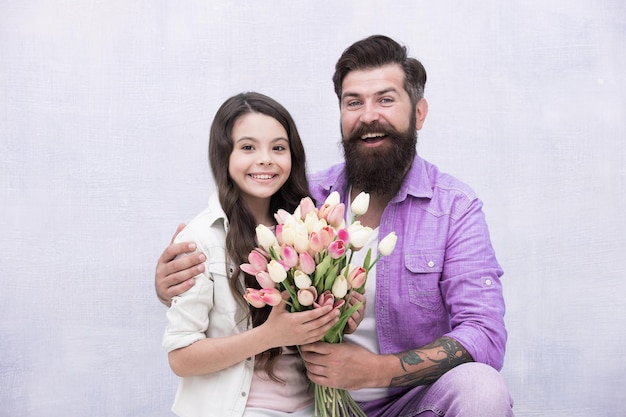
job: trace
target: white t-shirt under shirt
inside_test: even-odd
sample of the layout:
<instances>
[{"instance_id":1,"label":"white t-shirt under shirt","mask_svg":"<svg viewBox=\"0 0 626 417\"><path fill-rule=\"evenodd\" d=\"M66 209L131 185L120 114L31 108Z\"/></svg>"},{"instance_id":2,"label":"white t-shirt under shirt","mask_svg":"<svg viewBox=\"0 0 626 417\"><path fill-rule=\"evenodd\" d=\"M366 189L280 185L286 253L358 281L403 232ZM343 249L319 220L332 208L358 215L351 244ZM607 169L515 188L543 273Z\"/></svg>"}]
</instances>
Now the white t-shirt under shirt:
<instances>
[{"instance_id":1,"label":"white t-shirt under shirt","mask_svg":"<svg viewBox=\"0 0 626 417\"><path fill-rule=\"evenodd\" d=\"M376 284L376 268L374 267L369 271L365 286L366 305L364 317L354 333L345 335L344 340L362 347L376 354L380 353L376 328L375 317L376 306L375 302ZM374 260L378 254L377 248L378 242L379 228L374 229L366 244L352 255L352 264L362 266L365 257L369 249L371 249L371 255L370 262ZM381 398L386 397L388 393L387 388L366 388L360 390L350 391L352 397L357 401L370 401ZM348 204L346 208L346 220L347 224L351 224L353 215Z\"/></svg>"}]
</instances>

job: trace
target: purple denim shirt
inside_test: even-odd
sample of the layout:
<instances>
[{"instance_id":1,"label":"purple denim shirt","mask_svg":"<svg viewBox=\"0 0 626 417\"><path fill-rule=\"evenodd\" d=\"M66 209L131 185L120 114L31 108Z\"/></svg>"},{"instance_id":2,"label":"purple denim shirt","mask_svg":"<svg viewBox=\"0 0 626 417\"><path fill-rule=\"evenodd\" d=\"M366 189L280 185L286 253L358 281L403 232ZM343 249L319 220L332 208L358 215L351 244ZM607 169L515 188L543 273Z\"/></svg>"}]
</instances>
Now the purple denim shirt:
<instances>
[{"instance_id":1,"label":"purple denim shirt","mask_svg":"<svg viewBox=\"0 0 626 417\"><path fill-rule=\"evenodd\" d=\"M480 200L470 188L450 175L440 172L436 166L416 156L399 192L394 196L383 213L379 228L379 240L394 230L398 237L396 248L391 255L381 258L376 265L376 324L381 354L390 354L421 347L443 336L448 336L460 342L477 362L485 363L500 371L503 364L507 334L504 323L505 308L500 278L503 272L495 257ZM346 204L350 185L346 182L343 163L309 176L311 195L321 204L332 191L338 191Z\"/></svg>"}]
</instances>

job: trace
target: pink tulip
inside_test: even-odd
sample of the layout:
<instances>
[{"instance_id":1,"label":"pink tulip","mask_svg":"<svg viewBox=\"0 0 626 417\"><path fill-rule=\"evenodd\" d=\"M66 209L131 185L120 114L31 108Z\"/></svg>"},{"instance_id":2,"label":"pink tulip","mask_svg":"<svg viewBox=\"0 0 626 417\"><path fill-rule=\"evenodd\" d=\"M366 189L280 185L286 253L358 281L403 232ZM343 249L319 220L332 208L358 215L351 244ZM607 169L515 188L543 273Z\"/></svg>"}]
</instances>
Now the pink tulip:
<instances>
[{"instance_id":1,"label":"pink tulip","mask_svg":"<svg viewBox=\"0 0 626 417\"><path fill-rule=\"evenodd\" d=\"M290 213L283 209L279 209L274 215L274 217L278 224L280 225L284 224L291 215L290 214Z\"/></svg>"},{"instance_id":2,"label":"pink tulip","mask_svg":"<svg viewBox=\"0 0 626 417\"><path fill-rule=\"evenodd\" d=\"M326 226L322 228L321 228L319 232L320 239L324 247L327 247L335 238L335 230L330 226Z\"/></svg>"},{"instance_id":3,"label":"pink tulip","mask_svg":"<svg viewBox=\"0 0 626 417\"><path fill-rule=\"evenodd\" d=\"M363 267L359 266L352 267L351 265L348 273L347 280L350 288L358 289L362 287L365 282L367 275L367 271Z\"/></svg>"},{"instance_id":4,"label":"pink tulip","mask_svg":"<svg viewBox=\"0 0 626 417\"><path fill-rule=\"evenodd\" d=\"M282 301L283 301L282 297L281 292L274 288L264 288L260 290L260 297L267 305L274 306L278 305Z\"/></svg>"},{"instance_id":5,"label":"pink tulip","mask_svg":"<svg viewBox=\"0 0 626 417\"><path fill-rule=\"evenodd\" d=\"M305 289L300 289L297 294L298 302L303 306L310 306L314 304L317 297L317 292L316 287L312 286Z\"/></svg>"},{"instance_id":6,"label":"pink tulip","mask_svg":"<svg viewBox=\"0 0 626 417\"><path fill-rule=\"evenodd\" d=\"M340 299L336 300L331 291L327 290L320 294L316 303L314 303L314 307L317 308L328 305L332 306L334 310L335 309L340 308L345 303L345 299Z\"/></svg>"},{"instance_id":7,"label":"pink tulip","mask_svg":"<svg viewBox=\"0 0 626 417\"><path fill-rule=\"evenodd\" d=\"M264 254L258 248L253 250L249 253L248 258L249 263L245 263L240 265L241 270L251 275L256 275L256 273L262 271L266 271L268 262Z\"/></svg>"},{"instance_id":8,"label":"pink tulip","mask_svg":"<svg viewBox=\"0 0 626 417\"><path fill-rule=\"evenodd\" d=\"M342 202L332 207L328 213L326 219L329 224L336 228L340 227L344 221L345 210L345 206Z\"/></svg>"},{"instance_id":9,"label":"pink tulip","mask_svg":"<svg viewBox=\"0 0 626 417\"><path fill-rule=\"evenodd\" d=\"M322 241L320 234L316 233L317 232L312 232L309 236L309 250L313 253L311 254L316 254L320 252L324 249L325 245Z\"/></svg>"},{"instance_id":10,"label":"pink tulip","mask_svg":"<svg viewBox=\"0 0 626 417\"><path fill-rule=\"evenodd\" d=\"M278 244L281 245L284 243L282 234L283 228L283 224L277 224L275 227L275 233Z\"/></svg>"},{"instance_id":11,"label":"pink tulip","mask_svg":"<svg viewBox=\"0 0 626 417\"><path fill-rule=\"evenodd\" d=\"M315 205L310 197L306 197L301 200L300 205L300 211L301 219L304 220L310 212L312 212L316 211Z\"/></svg>"},{"instance_id":12,"label":"pink tulip","mask_svg":"<svg viewBox=\"0 0 626 417\"><path fill-rule=\"evenodd\" d=\"M260 253L260 252L256 250L252 250L254 251L251 251L248 257L249 262L256 271L262 271L266 270L268 262L267 258Z\"/></svg>"},{"instance_id":13,"label":"pink tulip","mask_svg":"<svg viewBox=\"0 0 626 417\"><path fill-rule=\"evenodd\" d=\"M312 274L315 270L316 265L314 260L308 252L302 252L299 256L299 266L300 270L306 274Z\"/></svg>"},{"instance_id":14,"label":"pink tulip","mask_svg":"<svg viewBox=\"0 0 626 417\"><path fill-rule=\"evenodd\" d=\"M333 259L338 259L342 257L345 253L346 247L345 243L341 240L334 240L328 247L328 252Z\"/></svg>"},{"instance_id":15,"label":"pink tulip","mask_svg":"<svg viewBox=\"0 0 626 417\"><path fill-rule=\"evenodd\" d=\"M258 272L252 265L248 263L245 263L240 265L240 269L244 272L251 275L256 275L257 271Z\"/></svg>"},{"instance_id":16,"label":"pink tulip","mask_svg":"<svg viewBox=\"0 0 626 417\"><path fill-rule=\"evenodd\" d=\"M345 228L341 228L337 233L337 239L343 241L346 246L350 243L350 237L348 229Z\"/></svg>"},{"instance_id":17,"label":"pink tulip","mask_svg":"<svg viewBox=\"0 0 626 417\"><path fill-rule=\"evenodd\" d=\"M272 280L268 272L266 271L261 271L256 273L256 279L262 288L274 288L276 287L276 283Z\"/></svg>"},{"instance_id":18,"label":"pink tulip","mask_svg":"<svg viewBox=\"0 0 626 417\"><path fill-rule=\"evenodd\" d=\"M281 257L284 264L288 269L294 267L298 264L298 254L294 247L289 245L283 245L281 252Z\"/></svg>"},{"instance_id":19,"label":"pink tulip","mask_svg":"<svg viewBox=\"0 0 626 417\"><path fill-rule=\"evenodd\" d=\"M251 288L246 288L245 294L243 296L246 301L251 305L256 308L261 308L265 306L266 304L262 299L261 297L260 290L255 289Z\"/></svg>"}]
</instances>

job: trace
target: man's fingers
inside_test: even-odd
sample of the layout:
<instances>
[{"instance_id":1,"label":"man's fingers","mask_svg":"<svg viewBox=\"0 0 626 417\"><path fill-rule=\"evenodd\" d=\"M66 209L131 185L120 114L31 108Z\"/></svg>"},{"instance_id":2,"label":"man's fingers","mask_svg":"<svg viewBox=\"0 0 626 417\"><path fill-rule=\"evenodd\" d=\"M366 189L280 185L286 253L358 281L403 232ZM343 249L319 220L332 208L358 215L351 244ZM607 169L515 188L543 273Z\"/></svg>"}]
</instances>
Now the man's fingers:
<instances>
[{"instance_id":1,"label":"man's fingers","mask_svg":"<svg viewBox=\"0 0 626 417\"><path fill-rule=\"evenodd\" d=\"M206 256L202 253L195 253L191 255L180 257L164 265L164 274L167 278L169 287L177 285L195 276L204 271L204 261L206 260Z\"/></svg>"},{"instance_id":2,"label":"man's fingers","mask_svg":"<svg viewBox=\"0 0 626 417\"><path fill-rule=\"evenodd\" d=\"M168 245L161 255L159 259L159 263L167 263L171 261L180 255L187 253L192 253L195 251L196 247L195 243L191 242L180 242Z\"/></svg>"}]
</instances>

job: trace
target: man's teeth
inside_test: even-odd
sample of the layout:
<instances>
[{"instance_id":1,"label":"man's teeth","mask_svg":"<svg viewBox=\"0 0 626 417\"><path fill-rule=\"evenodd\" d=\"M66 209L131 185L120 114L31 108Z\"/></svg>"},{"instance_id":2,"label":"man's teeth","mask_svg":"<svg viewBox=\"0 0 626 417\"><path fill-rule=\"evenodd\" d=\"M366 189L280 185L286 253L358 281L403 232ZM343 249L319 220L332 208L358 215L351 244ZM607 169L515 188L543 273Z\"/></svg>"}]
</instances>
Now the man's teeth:
<instances>
[{"instance_id":1,"label":"man's teeth","mask_svg":"<svg viewBox=\"0 0 626 417\"><path fill-rule=\"evenodd\" d=\"M254 175L255 174L251 175L254 179L265 180L270 179L274 176L266 174Z\"/></svg>"},{"instance_id":2,"label":"man's teeth","mask_svg":"<svg viewBox=\"0 0 626 417\"><path fill-rule=\"evenodd\" d=\"M369 139L376 138L386 136L382 133L368 133L360 137L364 140Z\"/></svg>"}]
</instances>

